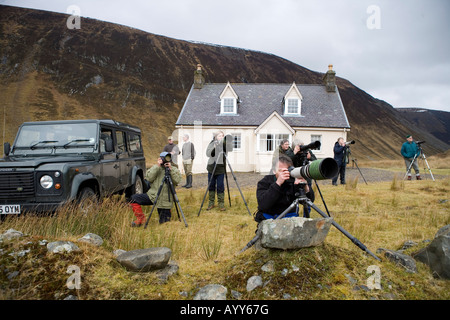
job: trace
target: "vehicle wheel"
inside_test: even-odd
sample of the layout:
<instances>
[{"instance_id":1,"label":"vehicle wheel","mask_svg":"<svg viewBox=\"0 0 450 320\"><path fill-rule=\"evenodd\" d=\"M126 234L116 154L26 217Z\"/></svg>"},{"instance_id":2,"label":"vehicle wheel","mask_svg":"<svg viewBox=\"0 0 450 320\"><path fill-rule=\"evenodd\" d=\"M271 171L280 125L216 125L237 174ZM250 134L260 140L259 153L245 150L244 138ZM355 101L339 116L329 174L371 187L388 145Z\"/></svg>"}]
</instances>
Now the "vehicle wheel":
<instances>
[{"instance_id":1,"label":"vehicle wheel","mask_svg":"<svg viewBox=\"0 0 450 320\"><path fill-rule=\"evenodd\" d=\"M126 198L130 199L132 195L136 194L140 194L144 193L144 184L142 178L138 175L136 175L136 179L135 184L126 189Z\"/></svg>"},{"instance_id":2,"label":"vehicle wheel","mask_svg":"<svg viewBox=\"0 0 450 320\"><path fill-rule=\"evenodd\" d=\"M135 184L133 188L133 193L136 194L140 194L144 193L144 187L142 179L139 175L137 175Z\"/></svg>"},{"instance_id":3,"label":"vehicle wheel","mask_svg":"<svg viewBox=\"0 0 450 320\"><path fill-rule=\"evenodd\" d=\"M80 211L81 211L85 214L89 213L89 211L93 209L92 208L98 204L98 200L96 194L92 188L88 187L84 187L80 192L77 201L79 205Z\"/></svg>"}]
</instances>

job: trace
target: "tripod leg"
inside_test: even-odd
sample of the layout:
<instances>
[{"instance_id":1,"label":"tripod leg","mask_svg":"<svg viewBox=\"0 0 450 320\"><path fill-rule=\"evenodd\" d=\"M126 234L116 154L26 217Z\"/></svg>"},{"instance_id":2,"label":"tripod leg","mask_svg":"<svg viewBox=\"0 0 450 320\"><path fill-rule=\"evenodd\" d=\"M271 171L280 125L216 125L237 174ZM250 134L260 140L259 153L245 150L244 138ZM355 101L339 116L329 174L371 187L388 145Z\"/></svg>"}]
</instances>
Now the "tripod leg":
<instances>
[{"instance_id":1,"label":"tripod leg","mask_svg":"<svg viewBox=\"0 0 450 320\"><path fill-rule=\"evenodd\" d=\"M212 179L216 170L217 164L217 162L216 162L211 175L211 179L208 183L208 185L205 192L201 205L199 210L198 215L199 216L201 211L208 192L213 179Z\"/></svg>"},{"instance_id":2,"label":"tripod leg","mask_svg":"<svg viewBox=\"0 0 450 320\"><path fill-rule=\"evenodd\" d=\"M158 190L156 198L151 211L147 219L145 224L144 229L146 229L150 219L153 212L156 207L157 202L162 190L165 180L165 178L164 178Z\"/></svg>"},{"instance_id":3,"label":"tripod leg","mask_svg":"<svg viewBox=\"0 0 450 320\"><path fill-rule=\"evenodd\" d=\"M314 179L315 184L318 190L321 197L323 203L327 212L328 216L331 217L331 216L328 210L327 206L323 197L320 189L318 184L316 180Z\"/></svg>"},{"instance_id":4,"label":"tripod leg","mask_svg":"<svg viewBox=\"0 0 450 320\"><path fill-rule=\"evenodd\" d=\"M431 171L431 169L426 158L424 153L422 153L422 156L424 160L425 164L426 164L431 176L433 181L435 181L434 177Z\"/></svg>"},{"instance_id":5,"label":"tripod leg","mask_svg":"<svg viewBox=\"0 0 450 320\"><path fill-rule=\"evenodd\" d=\"M354 159L354 162L357 168L363 179L367 186L367 182L364 177L357 163L357 161L358 160Z\"/></svg>"},{"instance_id":6,"label":"tripod leg","mask_svg":"<svg viewBox=\"0 0 450 320\"><path fill-rule=\"evenodd\" d=\"M412 172L411 171L411 167L412 169L413 164L417 157L417 156L416 154L408 167L405 175L403 180L407 177L408 173Z\"/></svg>"},{"instance_id":7,"label":"tripod leg","mask_svg":"<svg viewBox=\"0 0 450 320\"><path fill-rule=\"evenodd\" d=\"M230 163L229 162L227 157L225 156L227 163L230 169L230 171L236 184L246 207L250 216L251 216L251 213L248 207L247 203L241 190L237 181L236 176L235 176ZM230 204L231 206L231 203Z\"/></svg>"},{"instance_id":8,"label":"tripod leg","mask_svg":"<svg viewBox=\"0 0 450 320\"><path fill-rule=\"evenodd\" d=\"M382 260L375 255L363 244L356 238L354 237L350 234L344 229L333 219L332 224L334 226L353 242L356 245L361 249L369 254L377 260L380 261ZM326 214L323 212L308 199L306 202L319 213L322 217L327 218Z\"/></svg>"},{"instance_id":9,"label":"tripod leg","mask_svg":"<svg viewBox=\"0 0 450 320\"><path fill-rule=\"evenodd\" d=\"M174 186L170 176L168 176L167 179L168 186L170 190L175 201L175 206L179 217L178 209L178 207L180 211L183 218L184 224L185 222L185 227L188 227L184 214L181 208L177 194L176 194Z\"/></svg>"}]
</instances>

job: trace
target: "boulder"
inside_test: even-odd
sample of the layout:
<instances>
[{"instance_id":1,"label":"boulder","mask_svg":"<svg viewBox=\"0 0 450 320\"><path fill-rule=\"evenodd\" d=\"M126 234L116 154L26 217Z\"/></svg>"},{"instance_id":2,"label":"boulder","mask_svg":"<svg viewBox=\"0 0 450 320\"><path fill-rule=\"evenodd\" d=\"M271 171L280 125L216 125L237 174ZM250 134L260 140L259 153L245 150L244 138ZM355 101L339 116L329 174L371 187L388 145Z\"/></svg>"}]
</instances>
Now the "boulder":
<instances>
[{"instance_id":1,"label":"boulder","mask_svg":"<svg viewBox=\"0 0 450 320\"><path fill-rule=\"evenodd\" d=\"M400 266L404 267L406 271L412 273L416 273L417 271L416 263L415 263L414 259L410 256L397 251L380 248L379 247L378 251L384 251L384 256L389 260Z\"/></svg>"},{"instance_id":2,"label":"boulder","mask_svg":"<svg viewBox=\"0 0 450 320\"><path fill-rule=\"evenodd\" d=\"M139 249L125 252L121 254L116 258L118 262L128 270L138 272L145 272L162 269L166 267L170 259L172 253L170 249L165 247L159 247L157 248Z\"/></svg>"},{"instance_id":3,"label":"boulder","mask_svg":"<svg viewBox=\"0 0 450 320\"><path fill-rule=\"evenodd\" d=\"M314 219L299 217L292 217L294 218L274 219L263 220L259 225L257 231L260 235L260 245L265 248L288 249L294 249L315 246L322 244L328 233L333 220L332 218L324 218Z\"/></svg>"},{"instance_id":4,"label":"boulder","mask_svg":"<svg viewBox=\"0 0 450 320\"><path fill-rule=\"evenodd\" d=\"M17 239L24 236L25 235L21 232L13 229L8 229L8 230L4 232L4 233L0 235L0 241L5 240L10 240Z\"/></svg>"},{"instance_id":5,"label":"boulder","mask_svg":"<svg viewBox=\"0 0 450 320\"><path fill-rule=\"evenodd\" d=\"M434 274L441 278L450 279L450 225L446 225L439 230L430 244L425 248L413 255L414 259L428 265Z\"/></svg>"},{"instance_id":6,"label":"boulder","mask_svg":"<svg viewBox=\"0 0 450 320\"><path fill-rule=\"evenodd\" d=\"M194 300L226 300L227 290L228 292L227 288L221 285L217 284L211 284L204 287L203 287L198 291L194 298Z\"/></svg>"},{"instance_id":7,"label":"boulder","mask_svg":"<svg viewBox=\"0 0 450 320\"><path fill-rule=\"evenodd\" d=\"M47 250L50 252L55 253L59 253L76 251L80 251L79 247L72 242L68 241L54 241L56 242L51 242L47 244Z\"/></svg>"},{"instance_id":8,"label":"boulder","mask_svg":"<svg viewBox=\"0 0 450 320\"><path fill-rule=\"evenodd\" d=\"M91 233L89 233L82 237L83 238L78 239L78 242L83 242L95 245L96 246L101 246L103 242L103 239L99 236L95 234Z\"/></svg>"}]
</instances>

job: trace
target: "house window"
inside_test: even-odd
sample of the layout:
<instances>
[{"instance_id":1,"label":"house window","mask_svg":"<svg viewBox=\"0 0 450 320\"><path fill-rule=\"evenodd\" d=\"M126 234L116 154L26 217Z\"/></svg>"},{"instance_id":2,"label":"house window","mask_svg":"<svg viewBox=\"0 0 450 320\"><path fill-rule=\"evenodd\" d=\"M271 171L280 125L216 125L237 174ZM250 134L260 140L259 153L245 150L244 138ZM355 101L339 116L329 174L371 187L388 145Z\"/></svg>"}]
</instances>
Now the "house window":
<instances>
[{"instance_id":1,"label":"house window","mask_svg":"<svg viewBox=\"0 0 450 320\"><path fill-rule=\"evenodd\" d=\"M272 152L276 150L280 144L282 140L287 139L289 140L290 135L288 134L260 134L259 142L260 152Z\"/></svg>"},{"instance_id":2,"label":"house window","mask_svg":"<svg viewBox=\"0 0 450 320\"><path fill-rule=\"evenodd\" d=\"M285 114L288 115L300 115L300 103L299 99L287 99L285 103Z\"/></svg>"},{"instance_id":3,"label":"house window","mask_svg":"<svg viewBox=\"0 0 450 320\"><path fill-rule=\"evenodd\" d=\"M234 133L232 134L233 140L233 150L241 150L242 145L241 134L239 133Z\"/></svg>"},{"instance_id":4,"label":"house window","mask_svg":"<svg viewBox=\"0 0 450 320\"><path fill-rule=\"evenodd\" d=\"M322 135L311 135L311 142L319 141L322 145ZM321 151L321 148L317 149L315 150L319 152Z\"/></svg>"},{"instance_id":5,"label":"house window","mask_svg":"<svg viewBox=\"0 0 450 320\"><path fill-rule=\"evenodd\" d=\"M222 101L222 112L220 113L231 114L235 114L236 112L236 99L232 98L223 98Z\"/></svg>"}]
</instances>

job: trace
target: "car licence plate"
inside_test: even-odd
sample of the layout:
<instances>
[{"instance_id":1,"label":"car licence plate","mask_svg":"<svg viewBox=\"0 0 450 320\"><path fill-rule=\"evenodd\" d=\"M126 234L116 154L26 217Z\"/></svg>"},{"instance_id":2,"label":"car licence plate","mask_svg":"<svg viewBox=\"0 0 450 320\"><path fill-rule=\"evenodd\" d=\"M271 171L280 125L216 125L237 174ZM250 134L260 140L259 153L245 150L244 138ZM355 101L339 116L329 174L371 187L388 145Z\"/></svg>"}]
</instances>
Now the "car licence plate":
<instances>
[{"instance_id":1,"label":"car licence plate","mask_svg":"<svg viewBox=\"0 0 450 320\"><path fill-rule=\"evenodd\" d=\"M21 206L19 205L0 205L0 214L20 214L21 212Z\"/></svg>"}]
</instances>

